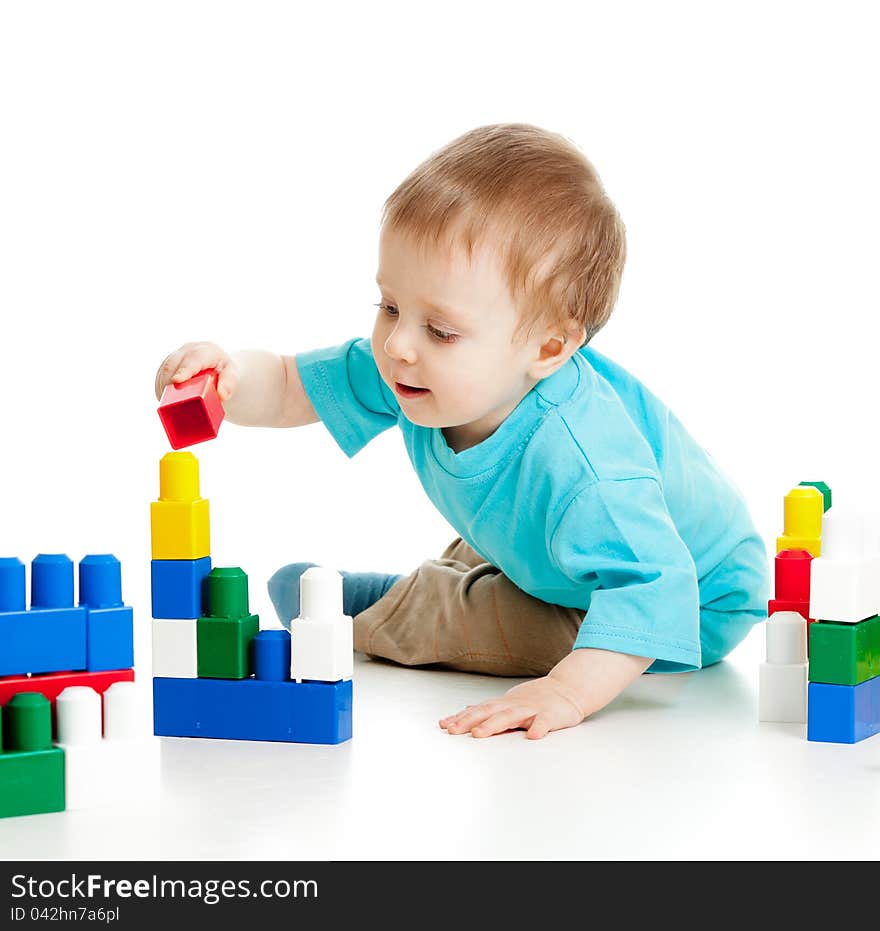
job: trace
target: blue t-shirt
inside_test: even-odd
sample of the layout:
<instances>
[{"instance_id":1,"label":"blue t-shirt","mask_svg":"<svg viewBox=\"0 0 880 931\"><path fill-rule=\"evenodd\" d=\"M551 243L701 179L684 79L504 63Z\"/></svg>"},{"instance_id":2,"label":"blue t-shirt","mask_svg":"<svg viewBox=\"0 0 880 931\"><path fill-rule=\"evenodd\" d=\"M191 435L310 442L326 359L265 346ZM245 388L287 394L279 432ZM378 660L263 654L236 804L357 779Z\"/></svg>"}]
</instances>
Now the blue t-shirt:
<instances>
[{"instance_id":1,"label":"blue t-shirt","mask_svg":"<svg viewBox=\"0 0 880 931\"><path fill-rule=\"evenodd\" d=\"M720 661L765 616L769 589L769 561L741 493L671 412L631 374L587 345L558 370L533 388L492 435L476 445L455 454L447 444L441 429L419 426L409 421L379 374L368 339L353 339L343 345L299 354L296 359L303 385L317 413L343 451L351 458L380 432L396 425L401 429L407 452L428 496L465 542L524 591L546 602L588 611L573 645L656 658L649 672L682 672Z\"/></svg>"}]
</instances>

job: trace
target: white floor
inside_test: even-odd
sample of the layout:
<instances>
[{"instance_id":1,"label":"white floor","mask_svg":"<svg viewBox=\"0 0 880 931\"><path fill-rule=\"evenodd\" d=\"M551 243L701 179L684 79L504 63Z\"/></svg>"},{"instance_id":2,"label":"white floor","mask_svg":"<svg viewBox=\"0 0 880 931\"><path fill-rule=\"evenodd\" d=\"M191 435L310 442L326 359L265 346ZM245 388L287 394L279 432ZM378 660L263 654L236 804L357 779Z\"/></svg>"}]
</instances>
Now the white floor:
<instances>
[{"instance_id":1,"label":"white floor","mask_svg":"<svg viewBox=\"0 0 880 931\"><path fill-rule=\"evenodd\" d=\"M757 723L757 668L763 653L763 630L758 628L725 664L684 676L645 676L607 709L579 727L528 742L520 731L484 740L449 736L436 725L438 718L491 695L515 681L436 671L411 670L356 657L354 739L336 747L159 738L162 776L157 799L120 807L0 820L0 850L6 859L332 859L876 859L880 853L880 735L854 746L808 743L802 726Z\"/></svg>"}]
</instances>

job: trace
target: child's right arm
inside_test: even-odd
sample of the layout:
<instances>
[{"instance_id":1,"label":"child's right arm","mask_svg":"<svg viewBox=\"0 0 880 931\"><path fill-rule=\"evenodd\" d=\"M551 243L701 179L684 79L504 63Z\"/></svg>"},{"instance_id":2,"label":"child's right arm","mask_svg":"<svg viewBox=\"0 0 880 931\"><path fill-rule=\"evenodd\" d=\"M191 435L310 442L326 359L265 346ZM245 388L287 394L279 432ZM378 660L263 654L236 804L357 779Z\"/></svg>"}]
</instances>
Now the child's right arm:
<instances>
[{"instance_id":1,"label":"child's right arm","mask_svg":"<svg viewBox=\"0 0 880 931\"><path fill-rule=\"evenodd\" d=\"M316 423L319 419L305 391L293 356L281 356L261 350L247 350L229 354L215 344L207 342L188 343L171 353L160 366L155 379L155 393L158 401L168 383L179 383L210 367L218 371L218 393L224 407L226 417L230 422L245 426L290 427Z\"/></svg>"}]
</instances>

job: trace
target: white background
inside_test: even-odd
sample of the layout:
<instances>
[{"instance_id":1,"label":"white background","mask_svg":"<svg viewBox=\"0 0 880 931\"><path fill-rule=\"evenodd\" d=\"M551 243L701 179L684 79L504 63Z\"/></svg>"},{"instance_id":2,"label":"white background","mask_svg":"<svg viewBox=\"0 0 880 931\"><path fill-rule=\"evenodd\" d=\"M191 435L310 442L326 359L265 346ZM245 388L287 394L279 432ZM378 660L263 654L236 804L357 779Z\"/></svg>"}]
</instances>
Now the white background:
<instances>
[{"instance_id":1,"label":"white background","mask_svg":"<svg viewBox=\"0 0 880 931\"><path fill-rule=\"evenodd\" d=\"M743 491L769 549L781 528L783 495L801 480L825 479L839 501L872 508L877 486L876 390L878 157L876 111L879 70L869 4L560 3L337 4L174 2L2 3L0 12L0 553L28 561L39 552L114 552L123 562L124 595L139 617L139 657L148 649L149 504L158 494L158 460L169 448L155 411L153 374L165 355L186 340L211 339L231 349L258 347L289 353L368 334L374 311L378 224L383 201L410 170L434 150L474 126L503 121L531 122L569 137L591 158L628 229L629 256L618 308L593 345L632 371L672 408ZM409 467L399 435L390 431L349 462L319 425L284 432L223 425L218 440L195 447L211 509L213 563L240 566L250 575L252 609L272 619L264 582L276 566L301 558L345 568L405 572L441 551L455 533L432 508Z\"/></svg>"}]
</instances>

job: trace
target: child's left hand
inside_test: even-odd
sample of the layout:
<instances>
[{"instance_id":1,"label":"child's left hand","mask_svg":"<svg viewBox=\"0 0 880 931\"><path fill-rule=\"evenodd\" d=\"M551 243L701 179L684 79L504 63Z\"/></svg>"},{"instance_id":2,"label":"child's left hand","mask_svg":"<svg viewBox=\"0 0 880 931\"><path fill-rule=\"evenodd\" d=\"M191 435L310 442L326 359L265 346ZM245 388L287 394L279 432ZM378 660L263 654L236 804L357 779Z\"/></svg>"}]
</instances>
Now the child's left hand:
<instances>
[{"instance_id":1,"label":"child's left hand","mask_svg":"<svg viewBox=\"0 0 880 931\"><path fill-rule=\"evenodd\" d=\"M514 729L527 729L526 737L532 739L542 738L551 731L575 726L585 719L586 713L579 704L578 696L567 685L548 675L516 685L503 696L468 707L457 714L441 719L439 725L450 734L462 734L470 732L473 737L486 737Z\"/></svg>"}]
</instances>

